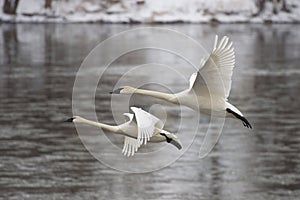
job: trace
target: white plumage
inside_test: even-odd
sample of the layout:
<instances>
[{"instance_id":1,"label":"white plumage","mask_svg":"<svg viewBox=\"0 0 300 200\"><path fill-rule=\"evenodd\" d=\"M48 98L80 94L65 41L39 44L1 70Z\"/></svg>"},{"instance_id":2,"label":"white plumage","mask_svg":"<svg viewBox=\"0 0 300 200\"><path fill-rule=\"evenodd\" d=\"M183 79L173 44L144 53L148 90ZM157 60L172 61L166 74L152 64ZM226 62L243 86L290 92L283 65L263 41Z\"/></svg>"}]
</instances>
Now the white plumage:
<instances>
[{"instance_id":1,"label":"white plumage","mask_svg":"<svg viewBox=\"0 0 300 200\"><path fill-rule=\"evenodd\" d=\"M231 79L235 62L235 55L233 46L226 35L219 41L216 35L212 50L207 58L201 60L200 64L200 68L198 71L191 75L190 79L189 88L181 92L174 94L169 94L155 91L139 89L128 86L123 86L112 92L112 93L123 94L131 94L136 93L150 96L168 101L172 103L184 105L201 112L219 117L225 117L236 118L242 121L243 125L248 128L253 128L249 122L237 108L228 102L228 97L230 93L232 80Z\"/></svg>"},{"instance_id":2,"label":"white plumage","mask_svg":"<svg viewBox=\"0 0 300 200\"><path fill-rule=\"evenodd\" d=\"M202 58L199 71L191 77L195 76L193 84L191 81L190 85L193 85L192 89L199 95L204 96L209 96L209 95L222 97L227 100L230 92L231 86L231 79L234 66L235 62L234 48L232 46L232 42L228 43L229 41L228 37L224 36L218 45L218 36L216 36L214 46L212 51L209 56L205 61Z\"/></svg>"},{"instance_id":3,"label":"white plumage","mask_svg":"<svg viewBox=\"0 0 300 200\"><path fill-rule=\"evenodd\" d=\"M106 130L110 131L114 133L124 135L124 144L122 152L125 156L133 156L141 146L141 145L145 145L148 141L151 142L163 142L165 141L174 145L179 149L181 149L181 143L175 135L164 130L163 129L164 124L161 120L149 113L141 109L142 108L130 107L134 114L128 113L123 114L129 118L129 120L122 124L114 126L101 123L85 119L79 116L75 116L65 121L70 122L79 123L83 123L99 127Z\"/></svg>"}]
</instances>

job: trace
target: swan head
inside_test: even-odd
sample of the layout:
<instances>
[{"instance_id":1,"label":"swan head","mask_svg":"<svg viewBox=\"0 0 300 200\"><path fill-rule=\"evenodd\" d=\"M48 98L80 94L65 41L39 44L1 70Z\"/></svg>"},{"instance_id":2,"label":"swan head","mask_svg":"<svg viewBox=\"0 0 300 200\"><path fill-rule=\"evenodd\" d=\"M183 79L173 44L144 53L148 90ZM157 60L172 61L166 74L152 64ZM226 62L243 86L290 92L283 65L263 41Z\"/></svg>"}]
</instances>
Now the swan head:
<instances>
[{"instance_id":1,"label":"swan head","mask_svg":"<svg viewBox=\"0 0 300 200\"><path fill-rule=\"evenodd\" d=\"M112 94L133 94L136 89L137 88L135 88L128 86L124 86L120 87L118 89L114 90L111 92L109 93Z\"/></svg>"},{"instance_id":2,"label":"swan head","mask_svg":"<svg viewBox=\"0 0 300 200\"><path fill-rule=\"evenodd\" d=\"M79 122L83 121L83 118L78 116L74 116L64 121L65 122L71 122L76 123L74 122Z\"/></svg>"},{"instance_id":3,"label":"swan head","mask_svg":"<svg viewBox=\"0 0 300 200\"><path fill-rule=\"evenodd\" d=\"M165 137L167 142L173 145L179 149L179 150L182 149L182 145L178 137L175 135L166 131L162 130L160 134L161 135Z\"/></svg>"}]
</instances>

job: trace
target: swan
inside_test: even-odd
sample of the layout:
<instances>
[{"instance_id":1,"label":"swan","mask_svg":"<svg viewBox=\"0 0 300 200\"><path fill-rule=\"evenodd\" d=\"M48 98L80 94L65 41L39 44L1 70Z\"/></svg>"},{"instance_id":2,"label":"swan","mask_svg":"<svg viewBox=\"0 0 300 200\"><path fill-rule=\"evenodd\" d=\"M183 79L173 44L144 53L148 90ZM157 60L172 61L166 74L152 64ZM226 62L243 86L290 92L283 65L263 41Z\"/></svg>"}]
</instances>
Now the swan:
<instances>
[{"instance_id":1,"label":"swan","mask_svg":"<svg viewBox=\"0 0 300 200\"><path fill-rule=\"evenodd\" d=\"M230 92L232 79L231 79L235 62L235 56L234 49L232 46L233 42L229 42L229 38L225 35L218 43L218 35L216 35L212 51L208 57L200 60L200 69L196 72L192 74L189 80L189 88L179 93L171 94L155 91L140 89L128 86L123 86L111 92L111 94L140 94L154 97L176 104L184 105L193 109L204 113L210 115L221 117L235 118L242 121L243 125L248 128L253 128L249 122L240 111L233 105L228 102L228 97Z\"/></svg>"},{"instance_id":2,"label":"swan","mask_svg":"<svg viewBox=\"0 0 300 200\"><path fill-rule=\"evenodd\" d=\"M116 134L124 135L124 144L122 152L125 156L133 156L134 154L142 144L146 144L148 141L153 143L162 142L166 141L166 142L174 145L179 149L183 148L182 147L181 143L177 136L162 129L164 125L162 121L156 117L140 108L134 107L130 107L134 114L126 113L122 114L130 119L123 124L112 126L114 125L109 125L89 120L79 116L74 116L64 121L66 122L83 123L102 128L102 129L107 130Z\"/></svg>"}]
</instances>

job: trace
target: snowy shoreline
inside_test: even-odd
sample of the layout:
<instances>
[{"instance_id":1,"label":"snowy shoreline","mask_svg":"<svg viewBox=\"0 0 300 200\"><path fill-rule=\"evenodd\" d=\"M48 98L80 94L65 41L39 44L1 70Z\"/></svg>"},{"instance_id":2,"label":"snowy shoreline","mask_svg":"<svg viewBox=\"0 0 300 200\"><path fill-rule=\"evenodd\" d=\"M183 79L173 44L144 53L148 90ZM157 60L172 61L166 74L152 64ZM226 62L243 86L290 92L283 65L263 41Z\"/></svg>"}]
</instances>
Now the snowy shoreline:
<instances>
[{"instance_id":1,"label":"snowy shoreline","mask_svg":"<svg viewBox=\"0 0 300 200\"><path fill-rule=\"evenodd\" d=\"M258 13L258 9L254 0L216 0L207 2L203 0L191 0L187 2L182 0L167 0L163 1L157 0L145 1L144 5L137 5L135 0L128 0L125 6L120 3L111 4L103 6L101 3L96 4L93 0L53 1L51 8L44 8L44 1L38 0L20 0L17 10L15 15L4 14L1 8L0 13L0 22L5 23L96 23L300 23L300 0L289 0L289 12L278 9L278 13L273 13L274 5L270 2L266 2L264 10ZM4 4L4 0L0 0L0 6Z\"/></svg>"}]
</instances>

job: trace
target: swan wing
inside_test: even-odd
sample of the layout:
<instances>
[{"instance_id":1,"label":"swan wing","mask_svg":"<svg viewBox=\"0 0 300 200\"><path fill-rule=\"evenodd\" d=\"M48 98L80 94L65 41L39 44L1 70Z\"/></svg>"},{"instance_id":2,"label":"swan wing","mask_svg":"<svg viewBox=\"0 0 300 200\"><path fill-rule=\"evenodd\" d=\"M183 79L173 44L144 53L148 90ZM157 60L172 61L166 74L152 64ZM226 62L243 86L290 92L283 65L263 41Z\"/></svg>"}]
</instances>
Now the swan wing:
<instances>
[{"instance_id":1,"label":"swan wing","mask_svg":"<svg viewBox=\"0 0 300 200\"><path fill-rule=\"evenodd\" d=\"M124 144L122 152L124 155L125 156L133 156L134 154L138 149L141 145L141 144L137 139L125 136L124 140Z\"/></svg>"},{"instance_id":2,"label":"swan wing","mask_svg":"<svg viewBox=\"0 0 300 200\"><path fill-rule=\"evenodd\" d=\"M218 36L216 35L213 49L209 57L205 60L201 60L200 67L199 71L193 74L190 79L190 89L193 89L197 95L201 96L210 95L214 95L224 97L226 100L228 97L230 92L232 79L231 79L235 62L235 56L234 49L232 46L232 42L229 42L228 36L223 37L219 43L218 40Z\"/></svg>"},{"instance_id":3,"label":"swan wing","mask_svg":"<svg viewBox=\"0 0 300 200\"><path fill-rule=\"evenodd\" d=\"M163 123L158 118L147 112L141 109L142 108L131 107L131 110L134 112L137 123L138 129L138 135L137 140L142 144L146 144L150 139L153 135L156 125L163 126L159 124Z\"/></svg>"},{"instance_id":4,"label":"swan wing","mask_svg":"<svg viewBox=\"0 0 300 200\"><path fill-rule=\"evenodd\" d=\"M130 119L126 122L128 123L132 122L134 115L130 113L124 113L123 115L129 118Z\"/></svg>"}]
</instances>

